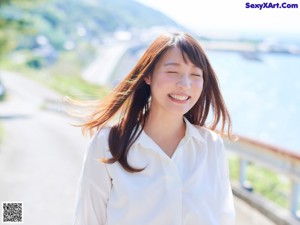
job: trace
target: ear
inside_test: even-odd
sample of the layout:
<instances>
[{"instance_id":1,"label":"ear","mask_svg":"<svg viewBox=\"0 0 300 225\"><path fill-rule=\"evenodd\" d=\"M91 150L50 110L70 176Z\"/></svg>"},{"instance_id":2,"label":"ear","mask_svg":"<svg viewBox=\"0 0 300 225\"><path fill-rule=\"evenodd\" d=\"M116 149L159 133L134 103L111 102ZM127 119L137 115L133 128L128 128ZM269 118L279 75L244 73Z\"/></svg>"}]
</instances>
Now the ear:
<instances>
[{"instance_id":1,"label":"ear","mask_svg":"<svg viewBox=\"0 0 300 225\"><path fill-rule=\"evenodd\" d=\"M151 84L151 77L152 76L148 75L144 78L145 83L149 85Z\"/></svg>"}]
</instances>

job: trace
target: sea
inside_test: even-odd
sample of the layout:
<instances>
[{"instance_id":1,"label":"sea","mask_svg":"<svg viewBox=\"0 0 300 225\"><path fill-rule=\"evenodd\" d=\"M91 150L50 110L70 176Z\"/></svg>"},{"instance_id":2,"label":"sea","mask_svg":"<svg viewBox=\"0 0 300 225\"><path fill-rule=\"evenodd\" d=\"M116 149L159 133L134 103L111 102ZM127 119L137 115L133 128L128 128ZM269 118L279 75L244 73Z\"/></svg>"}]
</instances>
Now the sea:
<instances>
[{"instance_id":1,"label":"sea","mask_svg":"<svg viewBox=\"0 0 300 225\"><path fill-rule=\"evenodd\" d=\"M245 136L279 147L292 152L300 153L300 55L283 54L275 53L265 53L257 55L253 58L246 57L240 53L234 52L206 51L208 57L218 77L222 93L232 118L233 133Z\"/></svg>"}]
</instances>

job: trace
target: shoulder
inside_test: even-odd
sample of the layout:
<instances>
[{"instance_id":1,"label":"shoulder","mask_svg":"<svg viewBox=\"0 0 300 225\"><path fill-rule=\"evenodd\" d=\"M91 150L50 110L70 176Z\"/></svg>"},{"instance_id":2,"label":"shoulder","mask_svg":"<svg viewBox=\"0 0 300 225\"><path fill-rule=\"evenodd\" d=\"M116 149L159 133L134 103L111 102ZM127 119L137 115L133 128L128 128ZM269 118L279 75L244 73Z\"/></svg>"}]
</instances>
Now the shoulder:
<instances>
[{"instance_id":1,"label":"shoulder","mask_svg":"<svg viewBox=\"0 0 300 225\"><path fill-rule=\"evenodd\" d=\"M106 157L107 153L109 152L109 148L108 141L109 135L111 128L112 127L104 127L96 132L93 136L89 146L89 153L92 155L100 155Z\"/></svg>"},{"instance_id":2,"label":"shoulder","mask_svg":"<svg viewBox=\"0 0 300 225\"><path fill-rule=\"evenodd\" d=\"M211 130L205 127L197 125L192 125L195 129L197 132L199 136L199 138L202 138L207 144L211 144L222 145L223 143L223 141L220 135L214 131Z\"/></svg>"},{"instance_id":3,"label":"shoulder","mask_svg":"<svg viewBox=\"0 0 300 225\"><path fill-rule=\"evenodd\" d=\"M205 141L207 152L208 160L212 160L211 165L215 163L215 164L219 169L219 170L225 172L222 174L228 176L228 172L226 166L226 161L227 159L225 146L221 137L219 134L207 128L199 126L195 126L195 127L199 133L199 137L200 135Z\"/></svg>"},{"instance_id":4,"label":"shoulder","mask_svg":"<svg viewBox=\"0 0 300 225\"><path fill-rule=\"evenodd\" d=\"M109 134L111 129L111 127L104 127L102 128L95 133L92 138L92 142L104 141L106 140L108 141Z\"/></svg>"},{"instance_id":5,"label":"shoulder","mask_svg":"<svg viewBox=\"0 0 300 225\"><path fill-rule=\"evenodd\" d=\"M202 135L206 135L204 136L208 139L211 139L213 141L218 141L222 140L219 134L216 133L216 132L204 127L198 126L197 127L197 128Z\"/></svg>"}]
</instances>

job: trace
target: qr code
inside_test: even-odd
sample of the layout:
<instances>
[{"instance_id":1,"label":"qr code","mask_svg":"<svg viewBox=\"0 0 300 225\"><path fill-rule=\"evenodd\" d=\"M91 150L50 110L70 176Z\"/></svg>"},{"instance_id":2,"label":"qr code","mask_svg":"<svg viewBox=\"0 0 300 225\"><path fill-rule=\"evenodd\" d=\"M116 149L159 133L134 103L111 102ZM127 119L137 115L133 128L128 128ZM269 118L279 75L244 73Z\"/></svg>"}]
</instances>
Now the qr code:
<instances>
[{"instance_id":1,"label":"qr code","mask_svg":"<svg viewBox=\"0 0 300 225\"><path fill-rule=\"evenodd\" d=\"M23 203L21 202L2 202L2 213L3 223L23 223Z\"/></svg>"}]
</instances>

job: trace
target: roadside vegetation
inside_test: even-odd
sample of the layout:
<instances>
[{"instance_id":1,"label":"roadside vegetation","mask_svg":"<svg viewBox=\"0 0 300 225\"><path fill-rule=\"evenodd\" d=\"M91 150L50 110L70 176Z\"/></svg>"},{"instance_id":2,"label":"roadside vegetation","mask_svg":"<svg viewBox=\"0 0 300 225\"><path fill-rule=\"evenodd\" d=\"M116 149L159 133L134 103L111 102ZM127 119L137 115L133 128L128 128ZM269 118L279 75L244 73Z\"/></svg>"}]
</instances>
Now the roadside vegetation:
<instances>
[{"instance_id":1,"label":"roadside vegetation","mask_svg":"<svg viewBox=\"0 0 300 225\"><path fill-rule=\"evenodd\" d=\"M78 55L73 52L65 52L60 55L59 60L54 64L50 66L38 69L34 68L22 63L16 66L15 62L12 64L10 60L2 63L2 68L9 71L13 71L18 72L33 79L50 88L65 96L81 99L86 99L101 98L107 94L109 90L109 87L100 86L95 84L90 83L86 81L82 78L83 65L79 61Z\"/></svg>"},{"instance_id":2,"label":"roadside vegetation","mask_svg":"<svg viewBox=\"0 0 300 225\"><path fill-rule=\"evenodd\" d=\"M270 200L278 205L287 209L289 208L289 194L291 189L291 185L290 181L286 176L282 175L260 166L249 163L247 167L247 180L251 185L253 189L253 192L255 192ZM237 181L239 180L239 159L236 155L230 154L229 159L230 175L232 180ZM300 208L300 202L299 205Z\"/></svg>"}]
</instances>

